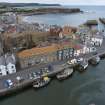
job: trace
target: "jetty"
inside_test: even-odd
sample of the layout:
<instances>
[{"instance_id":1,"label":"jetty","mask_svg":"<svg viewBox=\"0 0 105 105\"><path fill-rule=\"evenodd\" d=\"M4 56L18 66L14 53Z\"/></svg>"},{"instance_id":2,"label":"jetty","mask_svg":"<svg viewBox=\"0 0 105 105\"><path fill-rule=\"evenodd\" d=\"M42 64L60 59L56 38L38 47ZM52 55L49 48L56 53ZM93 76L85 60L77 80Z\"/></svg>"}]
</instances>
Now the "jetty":
<instances>
[{"instance_id":1,"label":"jetty","mask_svg":"<svg viewBox=\"0 0 105 105\"><path fill-rule=\"evenodd\" d=\"M97 20L89 20L84 24L89 26L92 25L98 25L98 24Z\"/></svg>"}]
</instances>

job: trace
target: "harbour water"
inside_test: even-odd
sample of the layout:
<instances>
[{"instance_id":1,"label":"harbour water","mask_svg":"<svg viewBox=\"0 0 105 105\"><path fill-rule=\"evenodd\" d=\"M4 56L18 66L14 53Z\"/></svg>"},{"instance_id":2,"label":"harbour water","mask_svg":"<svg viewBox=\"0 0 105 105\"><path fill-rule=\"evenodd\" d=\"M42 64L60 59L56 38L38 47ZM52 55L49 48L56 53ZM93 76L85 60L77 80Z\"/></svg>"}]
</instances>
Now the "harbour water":
<instances>
[{"instance_id":1,"label":"harbour water","mask_svg":"<svg viewBox=\"0 0 105 105\"><path fill-rule=\"evenodd\" d=\"M6 97L2 99L0 99L0 105L89 105L93 104L98 105L105 105L105 98L104 100L105 94L105 60L102 60L99 65L95 66L93 66L89 65L88 69L85 72L81 73L80 73L76 71L72 77L65 80L61 82L55 79L51 81L51 83L46 87L36 90L32 88L26 89L25 91L21 92L18 94L13 95L9 97ZM30 22L39 22L51 24L59 24L61 25L68 24L76 26L82 23L88 19L98 19L98 17L105 17L105 8L104 6L100 6L94 7L90 6L82 6L81 9L89 12L82 14L81 13L75 14L64 15L64 14L57 15L51 14L42 15L38 15L26 17L26 21L27 20ZM104 29L104 25L99 25L102 26Z\"/></svg>"},{"instance_id":2,"label":"harbour water","mask_svg":"<svg viewBox=\"0 0 105 105\"><path fill-rule=\"evenodd\" d=\"M46 87L42 88L38 90L31 88L20 93L7 98L5 98L2 100L0 100L0 105L36 105L88 105L92 103L93 103L96 105L105 105L105 99L104 101L105 93L105 60L102 60L99 65L95 66L94 67L90 65L86 71L82 73L80 73L76 71L73 76L64 81L60 82L57 80L56 79L52 80L50 84Z\"/></svg>"},{"instance_id":3,"label":"harbour water","mask_svg":"<svg viewBox=\"0 0 105 105\"><path fill-rule=\"evenodd\" d=\"M30 23L35 22L37 22L47 24L51 24L66 25L77 26L84 23L85 22L90 19L94 19L98 20L99 17L105 17L105 13L104 9L105 11L105 6L63 6L66 8L80 8L83 12L84 10L84 13L68 14L64 15L66 14L48 14L40 15L26 16L24 19L24 21L26 21Z\"/></svg>"}]
</instances>

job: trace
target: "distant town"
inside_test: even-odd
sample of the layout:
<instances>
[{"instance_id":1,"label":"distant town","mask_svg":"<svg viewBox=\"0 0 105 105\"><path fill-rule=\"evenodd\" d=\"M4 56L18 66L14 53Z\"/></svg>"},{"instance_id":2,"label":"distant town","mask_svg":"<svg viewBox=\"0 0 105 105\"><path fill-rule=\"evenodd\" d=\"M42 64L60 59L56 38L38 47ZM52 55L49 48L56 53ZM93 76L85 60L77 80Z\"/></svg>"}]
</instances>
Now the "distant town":
<instances>
[{"instance_id":1,"label":"distant town","mask_svg":"<svg viewBox=\"0 0 105 105\"><path fill-rule=\"evenodd\" d=\"M26 15L42 14L51 13L76 13L81 12L81 10L77 8L72 9L56 8L48 8L42 9L26 10L26 11L14 8L14 6L6 8L4 4L4 7L0 7L0 13L1 11L0 20L0 79L0 95L5 95L5 94L23 87L33 83L33 87L37 88L42 86L46 84L50 81L49 76L52 75L56 74L58 79L63 79L72 74L74 70L74 66L78 67L79 71L83 71L87 68L88 64L88 61L92 60L92 64L96 64L100 61L100 56L104 54L105 53L105 49L104 47L105 43L104 34L104 30L98 30L98 24L97 20L88 20L84 23L77 27L72 26L68 25L61 26L56 24L52 25L45 23L47 24L35 23L28 23L23 21L23 17ZM100 17L100 21L104 24L104 19ZM54 6L58 6L56 3ZM60 69L56 69L57 66ZM70 70L67 69L69 68Z\"/></svg>"}]
</instances>

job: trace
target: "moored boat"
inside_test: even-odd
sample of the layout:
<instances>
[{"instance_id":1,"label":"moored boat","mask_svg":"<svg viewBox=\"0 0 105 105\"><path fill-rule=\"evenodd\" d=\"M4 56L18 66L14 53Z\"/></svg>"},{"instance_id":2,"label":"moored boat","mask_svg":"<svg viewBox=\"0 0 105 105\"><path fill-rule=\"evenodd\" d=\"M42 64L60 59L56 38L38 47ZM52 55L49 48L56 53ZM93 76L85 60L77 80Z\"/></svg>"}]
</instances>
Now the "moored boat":
<instances>
[{"instance_id":1,"label":"moored boat","mask_svg":"<svg viewBox=\"0 0 105 105\"><path fill-rule=\"evenodd\" d=\"M91 65L92 64L93 65L97 65L100 61L100 57L98 56L95 57L90 60Z\"/></svg>"},{"instance_id":2,"label":"moored boat","mask_svg":"<svg viewBox=\"0 0 105 105\"><path fill-rule=\"evenodd\" d=\"M73 74L73 68L66 68L66 69L56 75L56 77L58 80L62 80L65 79Z\"/></svg>"},{"instance_id":3,"label":"moored boat","mask_svg":"<svg viewBox=\"0 0 105 105\"><path fill-rule=\"evenodd\" d=\"M78 70L82 72L83 71L87 69L88 65L88 61L87 60L83 60L83 61L79 63L79 65Z\"/></svg>"},{"instance_id":4,"label":"moored boat","mask_svg":"<svg viewBox=\"0 0 105 105\"><path fill-rule=\"evenodd\" d=\"M40 88L44 86L45 86L50 82L51 78L47 77L46 77L39 79L35 81L34 80L33 87L36 88Z\"/></svg>"}]
</instances>

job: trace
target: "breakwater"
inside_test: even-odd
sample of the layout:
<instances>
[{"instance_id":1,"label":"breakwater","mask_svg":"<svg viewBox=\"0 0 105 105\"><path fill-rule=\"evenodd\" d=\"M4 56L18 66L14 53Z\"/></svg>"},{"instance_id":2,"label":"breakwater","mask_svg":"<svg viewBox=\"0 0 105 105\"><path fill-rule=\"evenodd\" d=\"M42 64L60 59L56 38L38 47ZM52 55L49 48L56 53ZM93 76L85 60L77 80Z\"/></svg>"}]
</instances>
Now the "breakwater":
<instances>
[{"instance_id":1,"label":"breakwater","mask_svg":"<svg viewBox=\"0 0 105 105\"><path fill-rule=\"evenodd\" d=\"M105 18L99 18L99 19L101 23L105 24Z\"/></svg>"}]
</instances>

